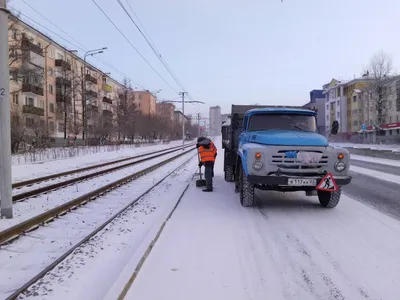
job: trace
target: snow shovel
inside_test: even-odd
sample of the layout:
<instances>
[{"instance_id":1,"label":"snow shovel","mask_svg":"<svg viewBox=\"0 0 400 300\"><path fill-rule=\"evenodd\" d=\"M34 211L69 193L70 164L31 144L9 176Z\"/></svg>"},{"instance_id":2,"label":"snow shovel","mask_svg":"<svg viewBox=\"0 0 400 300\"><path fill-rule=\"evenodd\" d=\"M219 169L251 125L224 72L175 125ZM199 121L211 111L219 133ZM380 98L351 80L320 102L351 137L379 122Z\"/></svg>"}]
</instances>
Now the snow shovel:
<instances>
[{"instance_id":1,"label":"snow shovel","mask_svg":"<svg viewBox=\"0 0 400 300\"><path fill-rule=\"evenodd\" d=\"M196 187L202 187L206 186L206 180L201 178L203 177L202 176L201 167L199 167L199 173L200 179L196 180ZM200 155L198 151L198 160L200 163Z\"/></svg>"}]
</instances>

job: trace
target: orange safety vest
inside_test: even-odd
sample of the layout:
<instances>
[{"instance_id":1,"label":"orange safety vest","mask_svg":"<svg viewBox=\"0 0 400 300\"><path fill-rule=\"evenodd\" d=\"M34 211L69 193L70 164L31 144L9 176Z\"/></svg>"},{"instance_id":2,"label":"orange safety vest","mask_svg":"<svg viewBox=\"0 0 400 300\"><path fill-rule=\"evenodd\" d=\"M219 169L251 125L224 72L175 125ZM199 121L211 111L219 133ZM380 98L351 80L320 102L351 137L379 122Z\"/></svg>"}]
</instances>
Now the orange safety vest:
<instances>
[{"instance_id":1,"label":"orange safety vest","mask_svg":"<svg viewBox=\"0 0 400 300\"><path fill-rule=\"evenodd\" d=\"M209 149L204 148L204 146L200 146L199 149L200 156L201 162L205 163L206 162L215 162L215 157L214 157L216 152L215 147L216 146L212 147L211 148L211 144Z\"/></svg>"}]
</instances>

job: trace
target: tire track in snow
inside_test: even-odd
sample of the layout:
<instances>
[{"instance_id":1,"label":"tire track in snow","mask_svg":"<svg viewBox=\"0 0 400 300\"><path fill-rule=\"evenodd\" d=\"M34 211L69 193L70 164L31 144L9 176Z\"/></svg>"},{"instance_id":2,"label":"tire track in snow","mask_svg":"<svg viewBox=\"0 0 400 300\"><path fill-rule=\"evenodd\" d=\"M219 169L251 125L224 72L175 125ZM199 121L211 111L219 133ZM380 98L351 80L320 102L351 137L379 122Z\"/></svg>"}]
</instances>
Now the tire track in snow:
<instances>
[{"instance_id":1,"label":"tire track in snow","mask_svg":"<svg viewBox=\"0 0 400 300\"><path fill-rule=\"evenodd\" d=\"M345 273L338 262L331 256L329 251L324 250L318 240L309 235L306 230L294 222L293 216L291 213L292 209L285 211L285 201L293 201L291 196L282 195L286 200L275 199L280 202L279 213L282 211L284 216L283 220L289 220L278 224L285 229L282 233L279 227L275 228L274 223L278 220L274 220L275 215L269 215L268 211L268 202L258 207L262 221L270 223L266 226L258 225L257 228L268 228L268 234L273 234L275 239L278 241L275 245L283 255L287 258L286 263L290 263L293 267L293 271L300 277L307 286L309 291L313 295L308 295L308 299L312 296L316 299L343 300L352 298L345 297L345 292L341 290L331 277L324 270L333 269L336 277L343 278L342 282L351 283L350 287L346 286L350 294L354 294L356 290L358 295L357 299L382 299L380 298L372 298L364 288L360 286L353 286L352 281ZM295 260L296 256L291 252L294 248L296 253L302 256L302 260ZM322 261L328 263L331 267L325 267L320 263L316 263ZM323 291L321 284L325 287L325 296L319 293ZM276 207L273 207L273 213L276 214ZM304 210L304 207L299 206L299 210ZM295 233L298 231L302 238ZM282 239L283 234L287 240ZM308 206L314 205L310 202ZM263 237L264 233L259 235ZM290 229L286 229L288 225ZM276 200L272 198L272 201ZM301 283L299 284L304 287Z\"/></svg>"}]
</instances>

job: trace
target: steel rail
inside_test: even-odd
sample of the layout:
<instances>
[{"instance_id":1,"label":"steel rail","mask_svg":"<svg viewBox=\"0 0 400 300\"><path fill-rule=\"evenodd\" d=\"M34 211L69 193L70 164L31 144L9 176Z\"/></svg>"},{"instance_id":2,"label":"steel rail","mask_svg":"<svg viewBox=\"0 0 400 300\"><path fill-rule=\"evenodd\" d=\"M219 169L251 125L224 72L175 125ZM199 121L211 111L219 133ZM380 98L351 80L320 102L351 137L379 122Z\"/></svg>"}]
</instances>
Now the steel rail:
<instances>
[{"instance_id":1,"label":"steel rail","mask_svg":"<svg viewBox=\"0 0 400 300\"><path fill-rule=\"evenodd\" d=\"M31 231L53 220L58 216L63 215L76 208L108 192L109 191L138 178L190 152L196 148L192 148L173 157L165 160L161 162L113 182L76 198L36 216L0 232L0 246L5 244L13 240L23 234Z\"/></svg>"},{"instance_id":2,"label":"steel rail","mask_svg":"<svg viewBox=\"0 0 400 300\"><path fill-rule=\"evenodd\" d=\"M163 152L169 150L177 149L182 147L180 144L179 146L173 147L169 149L159 150L150 153L146 153L134 156L113 161L99 164L78 169L63 172L44 176L14 183L12 185L13 189L32 185L40 182L47 181L61 177L70 175L86 171L93 169L102 167L134 159L140 158L146 156ZM195 144L190 144L189 147Z\"/></svg>"},{"instance_id":3,"label":"steel rail","mask_svg":"<svg viewBox=\"0 0 400 300\"><path fill-rule=\"evenodd\" d=\"M99 176L125 168L147 161L156 158L181 150L183 146L179 146L178 148L171 150L167 151L165 150L161 153L148 157L125 164L118 166L113 167L77 177L49 185L17 194L12 197L12 201L17 202L22 201L26 199L40 194L45 193L68 186L72 184ZM152 154L141 155L144 156L148 156Z\"/></svg>"},{"instance_id":4,"label":"steel rail","mask_svg":"<svg viewBox=\"0 0 400 300\"><path fill-rule=\"evenodd\" d=\"M34 218L37 222L28 222L28 220L24 226L17 225L14 230L19 226L19 230L26 228L32 225L39 222L43 224L57 217L54 214L61 215L62 213L81 205L120 186L128 183L184 155L189 153L196 148L193 148L148 168L116 181L67 203L58 209L58 212L54 209ZM138 202L142 198L149 193L172 174L181 168L191 160L194 156L193 156L173 170L143 193L121 209L84 238L68 250L62 255L19 288L14 291L6 300L15 300L31 286L37 282L63 261L78 248L89 240L102 230L109 224L127 210ZM0 232L0 241L4 241L3 232Z\"/></svg>"}]
</instances>

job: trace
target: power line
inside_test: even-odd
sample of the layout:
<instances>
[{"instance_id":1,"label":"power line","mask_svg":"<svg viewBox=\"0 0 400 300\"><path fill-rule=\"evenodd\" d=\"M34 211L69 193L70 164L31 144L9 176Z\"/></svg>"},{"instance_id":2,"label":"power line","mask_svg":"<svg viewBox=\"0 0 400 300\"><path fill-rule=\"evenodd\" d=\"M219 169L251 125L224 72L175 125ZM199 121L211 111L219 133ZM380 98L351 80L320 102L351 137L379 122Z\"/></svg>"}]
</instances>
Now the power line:
<instances>
[{"instance_id":1,"label":"power line","mask_svg":"<svg viewBox=\"0 0 400 300\"><path fill-rule=\"evenodd\" d=\"M87 51L87 48L81 43L75 39L65 31L56 24L50 20L38 11L24 0L22 0L23 2L43 18L49 22L51 24L57 28L76 43L82 46L82 47L78 46L60 35L41 24L24 14L20 12L19 13L28 19L47 30L65 41L69 44L82 51L85 52ZM111 64L95 56L92 57L94 58L119 74L123 77L129 79L138 86L146 90L146 88L132 79L124 73ZM11 8L13 7L8 6Z\"/></svg>"},{"instance_id":2,"label":"power line","mask_svg":"<svg viewBox=\"0 0 400 300\"><path fill-rule=\"evenodd\" d=\"M154 53L166 69L171 76L180 87L181 89L185 91L186 90L182 83L180 82L172 70L167 63L162 57L161 53L160 52L155 45L150 36L146 31L143 25L134 11L132 7L127 0L126 1L132 12L138 20L138 21L143 28L143 29L149 37L148 39L146 36L140 28L122 3L121 0L117 0L117 1L129 18L133 23L140 33L144 38Z\"/></svg>"},{"instance_id":3,"label":"power line","mask_svg":"<svg viewBox=\"0 0 400 300\"><path fill-rule=\"evenodd\" d=\"M112 20L105 12L97 3L95 0L92 0L92 1L103 14L125 39L130 45L141 57L151 68L170 88L178 94L178 93L155 69L147 60L137 49L132 43L126 36Z\"/></svg>"}]
</instances>

